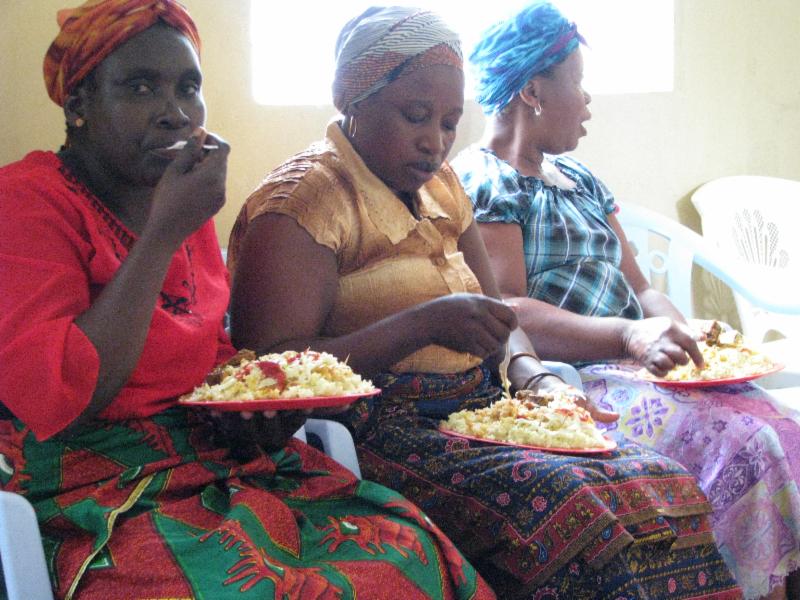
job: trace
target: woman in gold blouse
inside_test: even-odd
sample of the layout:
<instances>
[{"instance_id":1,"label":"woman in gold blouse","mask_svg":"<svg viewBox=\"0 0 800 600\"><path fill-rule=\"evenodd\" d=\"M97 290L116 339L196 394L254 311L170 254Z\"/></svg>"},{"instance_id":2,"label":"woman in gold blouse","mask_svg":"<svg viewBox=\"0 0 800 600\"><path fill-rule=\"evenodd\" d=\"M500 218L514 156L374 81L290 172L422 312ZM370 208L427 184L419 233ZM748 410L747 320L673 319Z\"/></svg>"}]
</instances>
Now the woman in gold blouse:
<instances>
[{"instance_id":1,"label":"woman in gold blouse","mask_svg":"<svg viewBox=\"0 0 800 600\"><path fill-rule=\"evenodd\" d=\"M616 598L627 593L644 599L678 581L685 596L736 597L736 587L715 547L705 515L711 510L693 480L680 465L620 440L620 451L596 458L557 455L448 437L437 430L438 420L459 409L487 406L502 395L494 367L508 342L512 358L508 370L512 387L580 394L543 369L511 310L501 302L469 202L446 160L463 110L463 74L458 38L436 15L415 8L371 8L345 26L338 40L334 103L344 116L331 122L324 138L273 171L247 201L234 228L229 248L229 266L233 269L232 330L235 345L266 351L312 348L331 352L371 379L384 391L376 399L360 402L344 416L358 443L361 466L367 477L399 490L418 503L467 555L502 598L530 597L558 587L561 597ZM590 408L596 419L612 420L617 416Z\"/></svg>"}]
</instances>

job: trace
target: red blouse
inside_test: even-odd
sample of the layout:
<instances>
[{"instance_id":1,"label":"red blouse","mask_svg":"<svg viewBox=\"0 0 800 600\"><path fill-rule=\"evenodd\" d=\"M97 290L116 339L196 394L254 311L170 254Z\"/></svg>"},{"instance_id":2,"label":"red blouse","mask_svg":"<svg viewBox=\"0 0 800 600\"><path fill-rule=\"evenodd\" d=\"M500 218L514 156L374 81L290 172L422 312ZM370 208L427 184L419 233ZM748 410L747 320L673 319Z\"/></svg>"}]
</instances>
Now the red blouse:
<instances>
[{"instance_id":1,"label":"red blouse","mask_svg":"<svg viewBox=\"0 0 800 600\"><path fill-rule=\"evenodd\" d=\"M40 441L64 429L86 408L95 389L100 360L93 345L73 321L89 307L120 266L136 238L110 211L65 169L58 157L51 152L34 152L0 171L0 401L31 429ZM172 405L176 397L200 383L208 371L234 353L222 324L229 298L228 276L220 252L212 220L208 222L185 241L173 258L157 302L142 355L126 386L100 416L112 420L152 415Z\"/></svg>"}]
</instances>

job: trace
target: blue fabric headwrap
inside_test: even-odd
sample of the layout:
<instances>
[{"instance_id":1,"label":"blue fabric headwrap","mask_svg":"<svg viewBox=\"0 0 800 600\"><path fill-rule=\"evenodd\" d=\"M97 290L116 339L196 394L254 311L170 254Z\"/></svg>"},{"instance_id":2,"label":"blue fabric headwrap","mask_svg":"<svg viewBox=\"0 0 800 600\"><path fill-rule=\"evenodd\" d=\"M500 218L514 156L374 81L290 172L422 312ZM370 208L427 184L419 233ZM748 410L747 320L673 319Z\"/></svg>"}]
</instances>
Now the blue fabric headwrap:
<instances>
[{"instance_id":1,"label":"blue fabric headwrap","mask_svg":"<svg viewBox=\"0 0 800 600\"><path fill-rule=\"evenodd\" d=\"M475 72L476 86L476 98L486 114L497 114L520 92L531 78L552 66L561 62L585 40L577 31L576 25L565 18L558 9L548 2L537 1L530 4L510 18L493 25L486 30L472 52L470 60Z\"/></svg>"}]
</instances>

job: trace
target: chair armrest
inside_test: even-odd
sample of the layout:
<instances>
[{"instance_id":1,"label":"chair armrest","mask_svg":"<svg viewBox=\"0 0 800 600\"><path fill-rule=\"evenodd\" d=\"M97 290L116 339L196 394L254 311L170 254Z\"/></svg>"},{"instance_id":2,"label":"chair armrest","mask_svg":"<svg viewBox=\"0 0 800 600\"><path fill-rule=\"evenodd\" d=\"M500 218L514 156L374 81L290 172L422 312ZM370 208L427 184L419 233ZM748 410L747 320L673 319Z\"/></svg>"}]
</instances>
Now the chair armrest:
<instances>
[{"instance_id":1,"label":"chair armrest","mask_svg":"<svg viewBox=\"0 0 800 600\"><path fill-rule=\"evenodd\" d=\"M324 419L308 419L305 424L306 432L318 436L322 443L324 452L329 456L351 471L354 475L360 479L361 475L354 443L350 432L340 423Z\"/></svg>"},{"instance_id":2,"label":"chair armrest","mask_svg":"<svg viewBox=\"0 0 800 600\"><path fill-rule=\"evenodd\" d=\"M0 560L5 584L9 600L52 600L53 597L37 520L33 507L23 496L10 492L0 491Z\"/></svg>"}]
</instances>

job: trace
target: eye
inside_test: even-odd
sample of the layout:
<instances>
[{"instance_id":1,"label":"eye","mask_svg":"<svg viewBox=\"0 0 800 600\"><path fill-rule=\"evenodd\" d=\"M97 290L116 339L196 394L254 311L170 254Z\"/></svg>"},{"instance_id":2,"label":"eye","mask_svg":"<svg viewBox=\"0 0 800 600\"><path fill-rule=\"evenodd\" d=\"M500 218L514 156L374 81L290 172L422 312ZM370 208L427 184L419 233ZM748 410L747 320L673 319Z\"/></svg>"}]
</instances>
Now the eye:
<instances>
[{"instance_id":1,"label":"eye","mask_svg":"<svg viewBox=\"0 0 800 600\"><path fill-rule=\"evenodd\" d=\"M443 128L447 131L451 132L455 132L457 128L458 122L458 120L452 121L454 120L447 120L442 123Z\"/></svg>"},{"instance_id":2,"label":"eye","mask_svg":"<svg viewBox=\"0 0 800 600\"><path fill-rule=\"evenodd\" d=\"M183 85L182 90L184 94L190 96L198 94L200 92L201 86L199 82L193 81L187 83Z\"/></svg>"},{"instance_id":3,"label":"eye","mask_svg":"<svg viewBox=\"0 0 800 600\"><path fill-rule=\"evenodd\" d=\"M132 92L137 95L147 95L153 93L153 87L148 83L138 81L129 83L129 87Z\"/></svg>"},{"instance_id":4,"label":"eye","mask_svg":"<svg viewBox=\"0 0 800 600\"><path fill-rule=\"evenodd\" d=\"M428 118L427 113L417 112L407 112L403 114L408 122L415 124L419 124L425 122Z\"/></svg>"}]
</instances>

